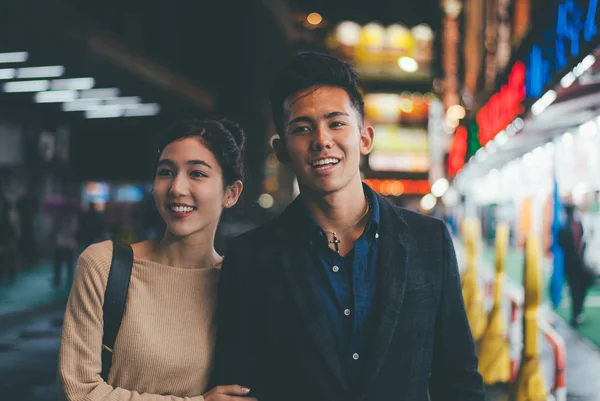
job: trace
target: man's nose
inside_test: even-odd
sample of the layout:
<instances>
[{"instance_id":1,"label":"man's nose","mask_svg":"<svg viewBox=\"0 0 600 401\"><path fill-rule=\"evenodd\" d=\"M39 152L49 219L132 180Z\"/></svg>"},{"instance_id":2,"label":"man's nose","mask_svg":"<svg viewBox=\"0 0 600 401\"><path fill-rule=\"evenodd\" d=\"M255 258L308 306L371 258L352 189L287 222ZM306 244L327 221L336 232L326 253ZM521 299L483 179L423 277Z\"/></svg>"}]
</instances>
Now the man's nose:
<instances>
[{"instance_id":1,"label":"man's nose","mask_svg":"<svg viewBox=\"0 0 600 401\"><path fill-rule=\"evenodd\" d=\"M318 150L329 149L333 147L333 143L332 136L330 130L326 127L317 126L315 129L313 134L312 147L313 150Z\"/></svg>"}]
</instances>

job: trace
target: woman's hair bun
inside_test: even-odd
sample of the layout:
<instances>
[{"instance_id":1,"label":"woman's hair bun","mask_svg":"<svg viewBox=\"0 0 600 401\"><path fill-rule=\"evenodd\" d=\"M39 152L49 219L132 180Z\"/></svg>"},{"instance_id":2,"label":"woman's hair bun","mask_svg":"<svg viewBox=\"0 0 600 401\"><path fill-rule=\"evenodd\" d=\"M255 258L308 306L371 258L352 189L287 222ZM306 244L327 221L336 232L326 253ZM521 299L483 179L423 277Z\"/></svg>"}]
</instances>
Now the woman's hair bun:
<instances>
[{"instance_id":1,"label":"woman's hair bun","mask_svg":"<svg viewBox=\"0 0 600 401\"><path fill-rule=\"evenodd\" d=\"M231 134L239 148L243 149L246 139L246 135L243 129L240 124L230 119L226 118L210 118L206 121L214 121L219 123Z\"/></svg>"}]
</instances>

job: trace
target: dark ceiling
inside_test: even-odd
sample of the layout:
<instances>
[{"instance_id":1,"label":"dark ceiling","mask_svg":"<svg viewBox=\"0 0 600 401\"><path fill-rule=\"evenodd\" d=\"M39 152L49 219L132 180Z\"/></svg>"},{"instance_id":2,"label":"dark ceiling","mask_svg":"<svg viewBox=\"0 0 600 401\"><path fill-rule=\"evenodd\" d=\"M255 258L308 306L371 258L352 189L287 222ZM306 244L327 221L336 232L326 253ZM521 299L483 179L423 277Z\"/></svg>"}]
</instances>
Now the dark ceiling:
<instances>
[{"instance_id":1,"label":"dark ceiling","mask_svg":"<svg viewBox=\"0 0 600 401\"><path fill-rule=\"evenodd\" d=\"M184 116L225 115L239 120L245 127L249 136L247 154L250 171L255 173L255 180L259 182L267 140L271 135L267 103L268 84L274 70L295 49L290 28L294 12L319 12L332 23L349 18L360 23L375 21L385 24L397 22L410 26L425 22L439 33L439 8L436 0L405 1L361 0L230 0L208 1L181 0L163 1L141 0L104 0L100 2L73 0L7 0L0 4L0 51L29 50L33 65L65 64L68 76L94 76L98 87L120 87L123 96L142 96L145 102L159 102L162 108L160 116L127 119L85 120L81 113L63 113L57 104L34 104L30 95L0 94L0 103L18 112L48 121L67 121L71 126L74 157L73 161L79 178L142 178L147 176L147 168L141 154L149 154L154 133L177 118ZM191 99L209 99L206 108ZM110 157L112 168L104 168L106 157ZM307 31L300 34L312 35Z\"/></svg>"}]
</instances>

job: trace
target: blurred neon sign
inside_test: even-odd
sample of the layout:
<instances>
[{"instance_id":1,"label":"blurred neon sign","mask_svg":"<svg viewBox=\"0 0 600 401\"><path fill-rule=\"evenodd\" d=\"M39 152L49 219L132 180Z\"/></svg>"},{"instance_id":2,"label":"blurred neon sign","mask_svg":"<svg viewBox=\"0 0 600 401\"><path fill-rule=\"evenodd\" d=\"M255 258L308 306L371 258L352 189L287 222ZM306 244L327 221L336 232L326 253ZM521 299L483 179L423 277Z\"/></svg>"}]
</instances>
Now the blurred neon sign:
<instances>
[{"instance_id":1,"label":"blurred neon sign","mask_svg":"<svg viewBox=\"0 0 600 401\"><path fill-rule=\"evenodd\" d=\"M454 137L452 143L449 154L448 163L448 172L450 176L454 176L464 167L467 150L467 145L468 133L467 128L461 125L457 129Z\"/></svg>"},{"instance_id":2,"label":"blurred neon sign","mask_svg":"<svg viewBox=\"0 0 600 401\"><path fill-rule=\"evenodd\" d=\"M582 46L582 42L589 43L596 39L598 32L598 0L561 0L555 14L555 20L552 28L545 31L541 41L533 45L524 60L516 62L510 73L507 84L486 103L476 115L476 124L479 129L479 145L484 146L509 125L517 117L524 112L524 104L526 100L531 101L537 100L554 80L557 74L563 73L571 60L585 56L581 51L587 46ZM466 127L458 126L449 154L448 173L454 177L464 166L465 162L469 157L469 131Z\"/></svg>"},{"instance_id":3,"label":"blurred neon sign","mask_svg":"<svg viewBox=\"0 0 600 401\"><path fill-rule=\"evenodd\" d=\"M524 111L523 102L525 98L525 65L521 62L516 62L508 78L508 83L502 86L501 90L490 98L477 114L476 119L479 130L479 139L482 147L490 141L501 131L507 127L510 123Z\"/></svg>"},{"instance_id":4,"label":"blurred neon sign","mask_svg":"<svg viewBox=\"0 0 600 401\"><path fill-rule=\"evenodd\" d=\"M567 67L569 58L581 56L581 41L590 42L595 38L598 33L597 13L598 9L598 0L564 0L558 6L554 28L544 31L543 41L533 46L527 58L527 71L526 94L528 99L536 99L540 97L545 89L553 80L554 74L560 72Z\"/></svg>"}]
</instances>

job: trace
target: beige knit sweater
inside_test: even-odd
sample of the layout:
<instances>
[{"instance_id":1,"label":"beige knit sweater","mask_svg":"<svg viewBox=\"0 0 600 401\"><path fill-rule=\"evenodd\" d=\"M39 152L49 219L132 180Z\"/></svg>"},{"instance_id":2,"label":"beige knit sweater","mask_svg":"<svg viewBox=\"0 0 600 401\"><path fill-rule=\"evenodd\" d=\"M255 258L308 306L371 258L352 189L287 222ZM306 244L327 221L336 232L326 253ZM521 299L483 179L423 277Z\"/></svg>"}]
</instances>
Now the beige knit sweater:
<instances>
[{"instance_id":1,"label":"beige knit sweater","mask_svg":"<svg viewBox=\"0 0 600 401\"><path fill-rule=\"evenodd\" d=\"M219 269L183 269L135 258L124 316L114 347L113 362L107 383L100 378L101 364L101 348L103 332L102 306L112 255L112 242L106 241L91 246L82 253L78 263L73 286L66 309L58 366L58 399L72 401L202 401L212 364L215 335L214 322Z\"/></svg>"}]
</instances>

